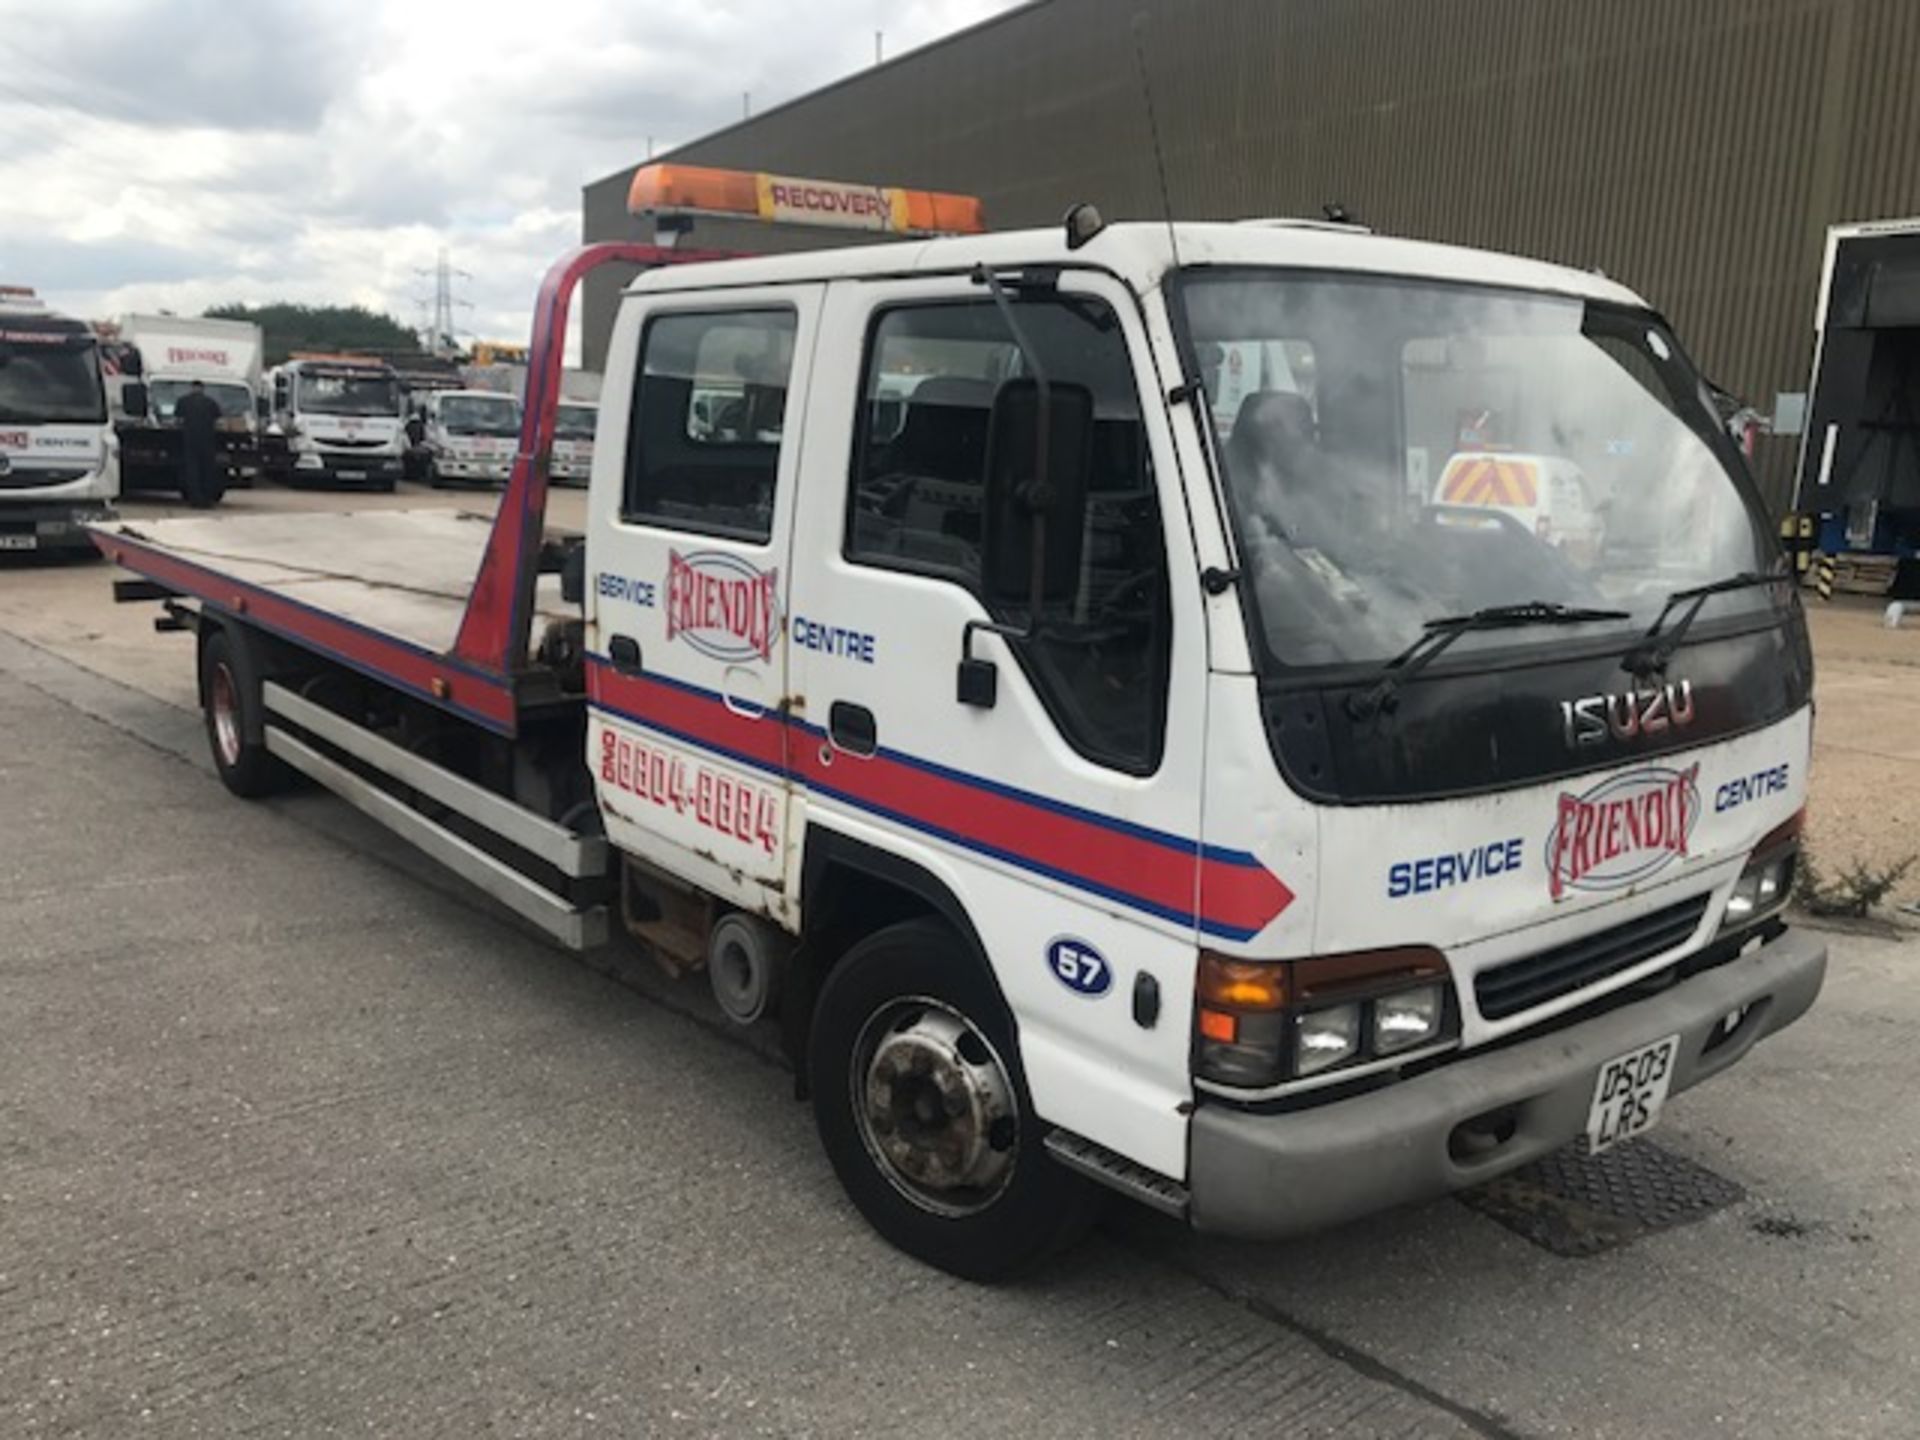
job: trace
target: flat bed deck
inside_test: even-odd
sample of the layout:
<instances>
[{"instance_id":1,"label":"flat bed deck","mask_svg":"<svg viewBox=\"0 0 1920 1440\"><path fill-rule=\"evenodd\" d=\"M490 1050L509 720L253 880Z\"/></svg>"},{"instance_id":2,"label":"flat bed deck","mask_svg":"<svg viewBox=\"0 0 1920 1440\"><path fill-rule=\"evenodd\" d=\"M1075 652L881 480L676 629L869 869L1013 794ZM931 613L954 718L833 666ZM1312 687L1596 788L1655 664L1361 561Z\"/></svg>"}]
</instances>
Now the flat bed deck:
<instances>
[{"instance_id":1,"label":"flat bed deck","mask_svg":"<svg viewBox=\"0 0 1920 1440\"><path fill-rule=\"evenodd\" d=\"M178 593L245 617L250 623L497 730L512 733L517 712L514 683L453 658L453 646L489 539L492 517L467 512L378 510L346 513L192 517L94 526L97 546L116 563ZM562 601L557 576L540 576L534 589L533 630L578 613Z\"/></svg>"}]
</instances>

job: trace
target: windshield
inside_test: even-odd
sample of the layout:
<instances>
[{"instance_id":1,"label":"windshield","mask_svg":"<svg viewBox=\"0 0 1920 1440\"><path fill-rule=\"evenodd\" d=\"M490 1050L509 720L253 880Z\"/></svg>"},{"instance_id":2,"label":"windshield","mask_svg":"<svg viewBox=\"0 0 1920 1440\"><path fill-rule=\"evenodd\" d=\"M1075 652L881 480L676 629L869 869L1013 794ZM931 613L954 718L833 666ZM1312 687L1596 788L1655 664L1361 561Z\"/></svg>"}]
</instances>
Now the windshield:
<instances>
[{"instance_id":1,"label":"windshield","mask_svg":"<svg viewBox=\"0 0 1920 1440\"><path fill-rule=\"evenodd\" d=\"M100 423L107 417L96 346L91 337L27 329L11 330L0 328L0 421L23 423Z\"/></svg>"},{"instance_id":2,"label":"windshield","mask_svg":"<svg viewBox=\"0 0 1920 1440\"><path fill-rule=\"evenodd\" d=\"M246 417L253 413L252 394L242 385L215 382L204 384L204 393L218 404L222 418ZM150 384L150 404L156 417L164 420L172 418L176 404L190 389L190 382L178 380L156 380Z\"/></svg>"},{"instance_id":3,"label":"windshield","mask_svg":"<svg viewBox=\"0 0 1920 1440\"><path fill-rule=\"evenodd\" d=\"M397 418L400 406L398 382L387 376L314 373L303 373L299 376L297 401L298 409L307 413L332 415Z\"/></svg>"},{"instance_id":4,"label":"windshield","mask_svg":"<svg viewBox=\"0 0 1920 1440\"><path fill-rule=\"evenodd\" d=\"M598 408L590 405L560 404L556 412L556 438L570 440L593 440Z\"/></svg>"},{"instance_id":5,"label":"windshield","mask_svg":"<svg viewBox=\"0 0 1920 1440\"><path fill-rule=\"evenodd\" d=\"M519 404L509 396L444 396L439 403L440 420L447 432L454 435L510 436L517 434L519 426Z\"/></svg>"},{"instance_id":6,"label":"windshield","mask_svg":"<svg viewBox=\"0 0 1920 1440\"><path fill-rule=\"evenodd\" d=\"M1220 459L1269 660L1289 667L1379 661L1401 652L1432 618L1531 601L1625 610L1631 617L1573 631L1602 636L1649 624L1671 590L1772 564L1772 541L1699 379L1662 323L1649 313L1562 297L1400 279L1246 271L1189 275L1179 289L1188 342L1211 405ZM1457 653L1542 643L1540 632L1515 629L1463 636ZM1769 589L1717 597L1700 619L1766 609Z\"/></svg>"}]
</instances>

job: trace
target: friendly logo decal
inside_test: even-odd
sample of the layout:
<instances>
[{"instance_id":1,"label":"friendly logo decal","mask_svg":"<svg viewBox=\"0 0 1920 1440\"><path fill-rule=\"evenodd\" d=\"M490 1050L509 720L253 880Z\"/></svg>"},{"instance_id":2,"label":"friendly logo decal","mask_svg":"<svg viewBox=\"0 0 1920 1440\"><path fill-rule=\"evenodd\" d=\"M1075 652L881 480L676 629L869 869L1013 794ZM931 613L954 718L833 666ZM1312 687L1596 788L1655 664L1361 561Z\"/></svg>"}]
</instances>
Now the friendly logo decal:
<instances>
[{"instance_id":1,"label":"friendly logo decal","mask_svg":"<svg viewBox=\"0 0 1920 1440\"><path fill-rule=\"evenodd\" d=\"M1046 952L1048 966L1057 979L1068 988L1083 996L1091 998L1105 994L1110 988L1112 977L1111 967L1102 955L1089 943L1070 937L1060 937L1051 942Z\"/></svg>"},{"instance_id":2,"label":"friendly logo decal","mask_svg":"<svg viewBox=\"0 0 1920 1440\"><path fill-rule=\"evenodd\" d=\"M1625 887L1653 874L1687 853L1688 841L1702 808L1697 785L1699 766L1695 764L1683 770L1651 766L1607 778L1583 794L1559 796L1556 822L1547 839L1546 856L1551 897L1558 900L1569 890L1604 891Z\"/></svg>"},{"instance_id":3,"label":"friendly logo decal","mask_svg":"<svg viewBox=\"0 0 1920 1440\"><path fill-rule=\"evenodd\" d=\"M743 558L723 552L700 552L685 556L670 551L666 591L667 639L680 638L704 656L723 661L768 660L778 628L777 569L762 571Z\"/></svg>"}]
</instances>

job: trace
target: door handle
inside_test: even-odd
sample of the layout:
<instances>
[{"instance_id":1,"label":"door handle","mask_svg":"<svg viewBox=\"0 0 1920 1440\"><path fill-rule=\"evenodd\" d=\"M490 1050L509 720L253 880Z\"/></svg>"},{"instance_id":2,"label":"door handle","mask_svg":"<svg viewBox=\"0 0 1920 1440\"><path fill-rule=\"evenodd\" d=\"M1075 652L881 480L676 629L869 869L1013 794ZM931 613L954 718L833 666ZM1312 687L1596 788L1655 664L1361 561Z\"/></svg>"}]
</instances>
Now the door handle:
<instances>
[{"instance_id":1,"label":"door handle","mask_svg":"<svg viewBox=\"0 0 1920 1440\"><path fill-rule=\"evenodd\" d=\"M834 701L830 707L828 732L831 742L838 748L854 755L864 757L873 755L877 749L877 722L872 712L864 706L844 701Z\"/></svg>"},{"instance_id":2,"label":"door handle","mask_svg":"<svg viewBox=\"0 0 1920 1440\"><path fill-rule=\"evenodd\" d=\"M642 668L640 647L636 641L630 637L616 634L610 638L608 650L609 659L616 672L627 675L638 675Z\"/></svg>"}]
</instances>

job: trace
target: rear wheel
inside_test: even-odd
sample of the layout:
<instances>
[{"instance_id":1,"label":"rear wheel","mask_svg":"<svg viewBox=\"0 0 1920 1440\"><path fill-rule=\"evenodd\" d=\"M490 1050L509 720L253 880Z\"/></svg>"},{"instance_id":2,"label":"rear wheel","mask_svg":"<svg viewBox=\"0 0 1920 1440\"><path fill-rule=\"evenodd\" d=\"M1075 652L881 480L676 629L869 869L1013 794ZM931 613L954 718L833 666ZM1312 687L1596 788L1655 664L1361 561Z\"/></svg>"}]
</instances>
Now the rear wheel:
<instances>
[{"instance_id":1,"label":"rear wheel","mask_svg":"<svg viewBox=\"0 0 1920 1440\"><path fill-rule=\"evenodd\" d=\"M1089 1182L1059 1166L1043 1148L1044 1126L1032 1112L1010 1017L982 966L947 926L918 919L888 928L858 943L829 975L815 1007L808 1061L816 1122L824 1147L847 1193L874 1228L895 1246L950 1273L976 1280L1001 1279L1029 1268L1079 1237L1094 1219L1099 1194Z\"/></svg>"},{"instance_id":2,"label":"rear wheel","mask_svg":"<svg viewBox=\"0 0 1920 1440\"><path fill-rule=\"evenodd\" d=\"M249 734L262 735L260 682L244 640L218 628L208 635L201 649L201 688L206 728L216 772L229 791L244 798L258 798L286 788L294 773L265 748L263 740L249 739Z\"/></svg>"}]
</instances>

